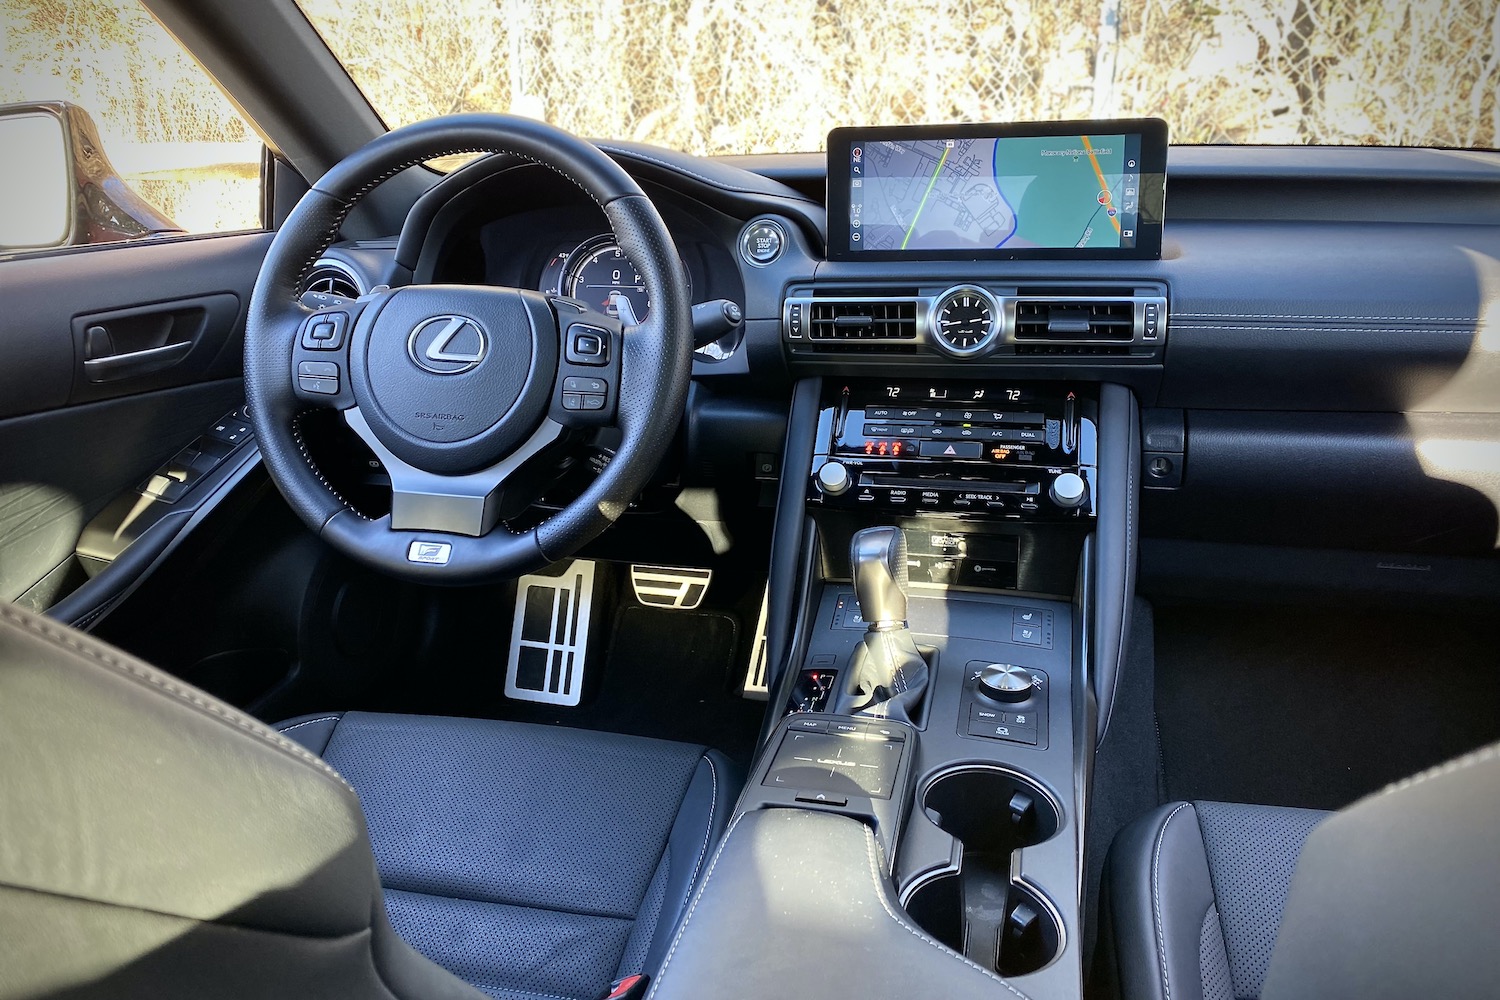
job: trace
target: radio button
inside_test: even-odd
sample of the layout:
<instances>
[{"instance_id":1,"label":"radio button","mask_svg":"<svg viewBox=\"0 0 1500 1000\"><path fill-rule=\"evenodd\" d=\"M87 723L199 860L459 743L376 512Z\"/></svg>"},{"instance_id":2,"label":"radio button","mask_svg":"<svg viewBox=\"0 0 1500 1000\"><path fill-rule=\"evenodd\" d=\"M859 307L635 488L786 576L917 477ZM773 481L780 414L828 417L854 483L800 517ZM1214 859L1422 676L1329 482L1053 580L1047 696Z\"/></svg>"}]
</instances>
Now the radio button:
<instances>
[{"instance_id":1,"label":"radio button","mask_svg":"<svg viewBox=\"0 0 1500 1000\"><path fill-rule=\"evenodd\" d=\"M930 440L919 442L919 456L924 457L971 459L980 458L983 452L983 445L977 441L960 441Z\"/></svg>"}]
</instances>

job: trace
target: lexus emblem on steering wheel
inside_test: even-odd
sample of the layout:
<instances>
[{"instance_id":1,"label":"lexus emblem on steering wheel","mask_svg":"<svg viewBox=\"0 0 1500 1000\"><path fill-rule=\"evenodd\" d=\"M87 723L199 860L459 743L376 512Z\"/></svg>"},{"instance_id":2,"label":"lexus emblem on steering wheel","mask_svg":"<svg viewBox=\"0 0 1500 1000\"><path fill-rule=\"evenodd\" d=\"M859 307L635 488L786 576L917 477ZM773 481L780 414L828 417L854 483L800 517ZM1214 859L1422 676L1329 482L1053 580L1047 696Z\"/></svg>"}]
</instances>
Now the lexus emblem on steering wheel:
<instances>
[{"instance_id":1,"label":"lexus emblem on steering wheel","mask_svg":"<svg viewBox=\"0 0 1500 1000\"><path fill-rule=\"evenodd\" d=\"M483 329L473 320L459 315L441 315L424 320L413 329L408 340L408 355L417 366L430 373L438 375L457 375L472 370L484 360L489 346Z\"/></svg>"}]
</instances>

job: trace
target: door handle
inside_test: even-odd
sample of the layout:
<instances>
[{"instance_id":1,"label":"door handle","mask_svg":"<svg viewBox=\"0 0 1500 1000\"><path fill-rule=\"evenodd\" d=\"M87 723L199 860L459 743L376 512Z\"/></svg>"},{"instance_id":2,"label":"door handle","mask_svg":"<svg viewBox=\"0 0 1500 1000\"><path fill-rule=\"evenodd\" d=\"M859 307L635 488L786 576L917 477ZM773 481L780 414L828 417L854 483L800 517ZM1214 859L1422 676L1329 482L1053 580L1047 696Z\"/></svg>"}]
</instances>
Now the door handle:
<instances>
[{"instance_id":1,"label":"door handle","mask_svg":"<svg viewBox=\"0 0 1500 1000\"><path fill-rule=\"evenodd\" d=\"M108 355L83 361L83 367L87 380L92 383L100 383L143 375L163 370L180 362L193 348L194 342L189 340L148 349Z\"/></svg>"}]
</instances>

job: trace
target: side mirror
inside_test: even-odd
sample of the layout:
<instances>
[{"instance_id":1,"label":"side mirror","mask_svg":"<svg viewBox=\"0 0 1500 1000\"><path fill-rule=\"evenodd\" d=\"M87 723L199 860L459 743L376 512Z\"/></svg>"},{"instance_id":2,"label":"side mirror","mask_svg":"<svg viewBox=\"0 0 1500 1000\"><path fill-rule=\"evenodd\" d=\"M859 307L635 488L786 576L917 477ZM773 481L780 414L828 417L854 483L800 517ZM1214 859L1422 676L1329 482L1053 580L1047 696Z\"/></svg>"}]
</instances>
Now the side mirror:
<instances>
[{"instance_id":1,"label":"side mirror","mask_svg":"<svg viewBox=\"0 0 1500 1000\"><path fill-rule=\"evenodd\" d=\"M71 174L67 132L62 117L39 107L9 111L0 116L0 178L4 178L4 190L0 192L0 200L7 206L0 214L0 248L6 251L64 246L71 242L74 230L74 203L70 187Z\"/></svg>"},{"instance_id":2,"label":"side mirror","mask_svg":"<svg viewBox=\"0 0 1500 1000\"><path fill-rule=\"evenodd\" d=\"M181 228L133 190L118 175L103 150L95 123L86 110L63 100L0 105L0 256L19 251L115 242L181 232Z\"/></svg>"}]
</instances>

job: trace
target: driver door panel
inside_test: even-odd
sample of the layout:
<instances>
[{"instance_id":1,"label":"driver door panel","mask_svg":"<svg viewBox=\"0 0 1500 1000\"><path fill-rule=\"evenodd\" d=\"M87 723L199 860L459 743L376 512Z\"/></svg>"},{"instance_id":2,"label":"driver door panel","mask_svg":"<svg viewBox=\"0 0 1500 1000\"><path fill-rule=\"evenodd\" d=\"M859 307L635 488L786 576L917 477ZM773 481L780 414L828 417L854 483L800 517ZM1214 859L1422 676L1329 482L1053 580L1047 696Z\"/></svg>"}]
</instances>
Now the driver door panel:
<instances>
[{"instance_id":1,"label":"driver door panel","mask_svg":"<svg viewBox=\"0 0 1500 1000\"><path fill-rule=\"evenodd\" d=\"M258 233L110 246L0 261L0 301L5 302L4 364L0 366L0 597L41 611L57 603L90 577L81 570L76 550L86 525L110 504L134 494L164 462L243 402L241 348L245 309L271 234Z\"/></svg>"}]
</instances>

